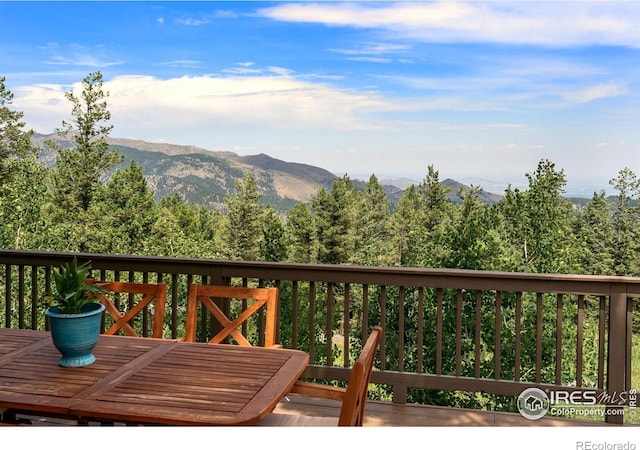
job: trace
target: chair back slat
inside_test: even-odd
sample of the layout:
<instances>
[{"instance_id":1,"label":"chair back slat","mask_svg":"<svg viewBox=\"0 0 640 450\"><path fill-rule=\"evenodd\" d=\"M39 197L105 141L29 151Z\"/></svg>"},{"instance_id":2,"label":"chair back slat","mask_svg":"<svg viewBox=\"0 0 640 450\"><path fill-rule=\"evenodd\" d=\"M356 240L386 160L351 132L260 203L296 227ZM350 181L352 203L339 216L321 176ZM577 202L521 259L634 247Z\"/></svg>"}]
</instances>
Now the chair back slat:
<instances>
[{"instance_id":1,"label":"chair back slat","mask_svg":"<svg viewBox=\"0 0 640 450\"><path fill-rule=\"evenodd\" d=\"M135 317L147 307L153 306L153 313L152 332L151 337L156 338L163 338L165 308L168 286L164 283L151 284L145 283L121 282L117 281L109 282L104 282L96 280L89 280L88 282L100 284L101 288L115 294L120 293L124 293L136 296L142 296L126 312L122 312L106 294L98 294L96 295L104 306L107 312L113 320L113 324L103 332L103 334L110 335L118 334L121 329L125 335L132 336L139 336L131 324Z\"/></svg>"},{"instance_id":2,"label":"chair back slat","mask_svg":"<svg viewBox=\"0 0 640 450\"><path fill-rule=\"evenodd\" d=\"M338 424L338 426L363 426L364 411L368 395L368 387L370 380L374 360L382 331L381 326L374 326L363 348L361 353L353 365L344 397Z\"/></svg>"},{"instance_id":3,"label":"chair back slat","mask_svg":"<svg viewBox=\"0 0 640 450\"><path fill-rule=\"evenodd\" d=\"M190 284L188 294L187 315L185 327L185 341L193 343L196 339L196 335L199 305L202 304L218 322L222 328L212 337L207 341L212 344L221 343L231 336L240 346L252 346L246 337L238 329L252 316L264 307L266 311L264 346L269 347L277 346L276 341L276 328L279 293L278 288L256 288L210 285ZM251 304L234 318L229 318L218 305L215 300L220 298L252 300Z\"/></svg>"}]
</instances>

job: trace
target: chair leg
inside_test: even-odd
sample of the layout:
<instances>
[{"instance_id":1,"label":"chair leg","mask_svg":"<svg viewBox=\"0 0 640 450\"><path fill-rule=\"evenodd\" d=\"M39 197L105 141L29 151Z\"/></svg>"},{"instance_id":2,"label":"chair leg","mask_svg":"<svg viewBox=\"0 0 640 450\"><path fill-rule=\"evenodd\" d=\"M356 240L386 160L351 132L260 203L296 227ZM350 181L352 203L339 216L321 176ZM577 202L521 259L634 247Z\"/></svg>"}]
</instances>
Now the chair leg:
<instances>
[{"instance_id":1,"label":"chair leg","mask_svg":"<svg viewBox=\"0 0 640 450\"><path fill-rule=\"evenodd\" d=\"M17 421L16 411L12 409L8 408L0 410L1 421L7 423L16 423Z\"/></svg>"}]
</instances>

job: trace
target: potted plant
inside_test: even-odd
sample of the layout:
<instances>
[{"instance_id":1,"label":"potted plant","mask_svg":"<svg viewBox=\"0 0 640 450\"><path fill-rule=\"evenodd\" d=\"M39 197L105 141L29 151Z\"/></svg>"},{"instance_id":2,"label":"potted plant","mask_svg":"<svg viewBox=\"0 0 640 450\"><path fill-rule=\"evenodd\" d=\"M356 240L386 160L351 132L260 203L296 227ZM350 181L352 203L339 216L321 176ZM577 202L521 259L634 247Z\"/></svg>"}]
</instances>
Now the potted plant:
<instances>
[{"instance_id":1,"label":"potted plant","mask_svg":"<svg viewBox=\"0 0 640 450\"><path fill-rule=\"evenodd\" d=\"M54 291L44 299L50 305L45 311L54 344L63 357L57 363L64 367L79 367L91 364L96 361L92 352L98 340L102 321L102 314L105 309L95 294L106 292L97 283L87 283L90 271L90 261L79 265L75 256L73 261L62 266L59 272L53 271L54 285Z\"/></svg>"}]
</instances>

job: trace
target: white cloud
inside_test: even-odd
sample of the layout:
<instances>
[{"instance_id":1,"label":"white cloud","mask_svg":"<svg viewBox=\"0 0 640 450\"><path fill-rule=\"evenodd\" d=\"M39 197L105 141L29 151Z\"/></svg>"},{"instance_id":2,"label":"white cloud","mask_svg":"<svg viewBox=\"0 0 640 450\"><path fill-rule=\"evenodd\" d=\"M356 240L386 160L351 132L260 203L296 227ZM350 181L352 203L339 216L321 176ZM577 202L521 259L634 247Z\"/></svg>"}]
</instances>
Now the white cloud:
<instances>
[{"instance_id":1,"label":"white cloud","mask_svg":"<svg viewBox=\"0 0 640 450\"><path fill-rule=\"evenodd\" d=\"M160 65L172 67L176 68L180 67L185 68L196 68L200 69L204 68L202 61L194 60L175 60L173 61L168 61L160 64Z\"/></svg>"},{"instance_id":2,"label":"white cloud","mask_svg":"<svg viewBox=\"0 0 640 450\"><path fill-rule=\"evenodd\" d=\"M626 92L626 89L615 83L611 83L609 84L601 84L587 87L582 89L569 92L565 92L561 94L566 99L573 102L584 103L600 99L622 95Z\"/></svg>"},{"instance_id":3,"label":"white cloud","mask_svg":"<svg viewBox=\"0 0 640 450\"><path fill-rule=\"evenodd\" d=\"M230 19L234 18L239 17L238 13L228 10L218 10L214 13L214 17L224 19Z\"/></svg>"},{"instance_id":4,"label":"white cloud","mask_svg":"<svg viewBox=\"0 0 640 450\"><path fill-rule=\"evenodd\" d=\"M176 23L181 24L187 26L192 26L196 27L208 24L212 22L207 18L201 19L189 18L185 18L187 19L176 19Z\"/></svg>"},{"instance_id":5,"label":"white cloud","mask_svg":"<svg viewBox=\"0 0 640 450\"><path fill-rule=\"evenodd\" d=\"M384 102L371 93L363 94L298 80L288 74L287 69L269 68L274 75L263 76L225 77L202 76L198 77L185 77L163 80L150 76L119 76L104 83L104 90L110 93L108 100L114 126L119 135L148 136L154 131L181 127L185 129L202 130L233 126L254 127L272 127L276 129L326 129L343 130L372 128L369 124L359 119L359 115L383 106ZM49 132L70 115L70 107L64 99L64 87L56 85L19 86L15 91L15 106L24 112L28 125L42 132ZM74 90L80 89L80 83L75 83Z\"/></svg>"},{"instance_id":6,"label":"white cloud","mask_svg":"<svg viewBox=\"0 0 640 450\"><path fill-rule=\"evenodd\" d=\"M354 57L346 58L350 61L370 62L371 63L383 63L388 64L393 62L393 60L389 58L375 57L366 57L362 56L364 57Z\"/></svg>"},{"instance_id":7,"label":"white cloud","mask_svg":"<svg viewBox=\"0 0 640 450\"><path fill-rule=\"evenodd\" d=\"M60 127L62 119L68 117L70 112L70 107L64 96L66 90L65 86L49 84L38 84L40 85L17 87L14 91L14 106L19 110L23 111L25 115L25 119L28 127L40 132L51 133L55 128Z\"/></svg>"},{"instance_id":8,"label":"white cloud","mask_svg":"<svg viewBox=\"0 0 640 450\"><path fill-rule=\"evenodd\" d=\"M327 3L297 4L291 3L259 9L258 14L279 21L318 23L330 26L385 29L403 37L429 42L480 42L534 44L566 46L593 44L640 47L640 19L638 9L629 2L548 2L543 1L527 2L452 2L441 1L437 2L408 2L392 4L372 2L366 3Z\"/></svg>"},{"instance_id":9,"label":"white cloud","mask_svg":"<svg viewBox=\"0 0 640 450\"><path fill-rule=\"evenodd\" d=\"M380 43L363 43L358 48L350 49L339 49L341 48L330 49L330 51L347 55L384 55L392 53L405 53L410 50L410 46L398 44Z\"/></svg>"}]
</instances>

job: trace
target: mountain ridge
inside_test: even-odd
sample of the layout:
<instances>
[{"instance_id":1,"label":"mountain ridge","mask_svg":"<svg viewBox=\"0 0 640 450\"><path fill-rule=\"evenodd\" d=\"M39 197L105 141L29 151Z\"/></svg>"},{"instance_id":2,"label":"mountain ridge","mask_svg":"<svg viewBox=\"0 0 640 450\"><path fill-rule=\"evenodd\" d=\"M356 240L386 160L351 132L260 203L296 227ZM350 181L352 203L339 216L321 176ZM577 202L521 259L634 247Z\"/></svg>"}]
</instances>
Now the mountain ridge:
<instances>
[{"instance_id":1,"label":"mountain ridge","mask_svg":"<svg viewBox=\"0 0 640 450\"><path fill-rule=\"evenodd\" d=\"M109 137L106 142L124 156L124 162L114 169L126 167L132 160L140 165L150 188L158 198L178 193L187 201L218 209L223 208L226 195L231 192L247 171L254 175L262 197L261 202L270 204L277 210L286 211L299 202L308 202L320 187L330 188L337 176L325 169L307 164L287 162L264 154L241 156L231 151L213 151L195 146L164 143L153 143L141 140ZM34 145L41 148L40 157L49 166L55 165L55 152L44 145L47 139L54 139L63 146L72 145L55 134L35 134L32 139ZM470 188L454 180L448 179L441 183L450 190L447 197L454 202L459 201L458 192ZM381 182L393 207L407 188ZM482 191L480 200L489 203L496 203L502 196ZM354 183L359 190L366 186L366 181L354 179Z\"/></svg>"}]
</instances>

